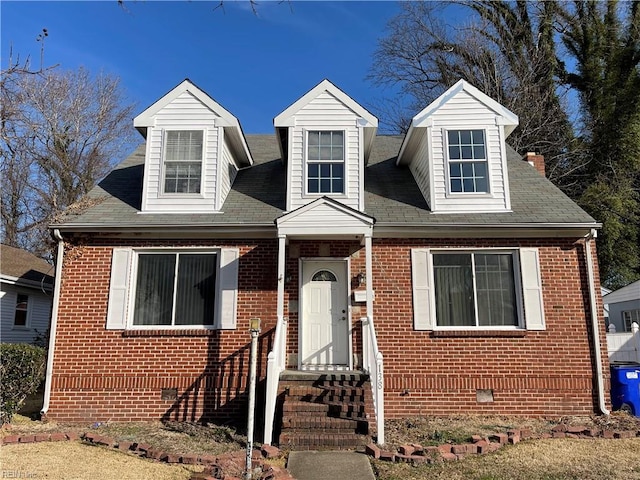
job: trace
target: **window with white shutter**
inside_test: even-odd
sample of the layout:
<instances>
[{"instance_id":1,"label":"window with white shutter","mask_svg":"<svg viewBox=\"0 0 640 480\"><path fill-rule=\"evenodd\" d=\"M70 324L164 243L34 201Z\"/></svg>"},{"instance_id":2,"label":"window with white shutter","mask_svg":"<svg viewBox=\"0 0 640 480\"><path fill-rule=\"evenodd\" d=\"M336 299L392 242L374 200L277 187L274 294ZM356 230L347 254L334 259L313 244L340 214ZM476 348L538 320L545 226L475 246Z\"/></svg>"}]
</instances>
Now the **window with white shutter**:
<instances>
[{"instance_id":1,"label":"window with white shutter","mask_svg":"<svg viewBox=\"0 0 640 480\"><path fill-rule=\"evenodd\" d=\"M486 249L482 250L443 249L412 249L412 267L414 326L415 330L452 329L516 329L545 330L542 288L537 248L523 248L519 250Z\"/></svg>"},{"instance_id":2,"label":"window with white shutter","mask_svg":"<svg viewBox=\"0 0 640 480\"><path fill-rule=\"evenodd\" d=\"M107 322L107 329L184 328L213 328L234 329L236 324L239 253L237 248L224 248L211 251L198 249L163 250L118 248L113 251Z\"/></svg>"}]
</instances>

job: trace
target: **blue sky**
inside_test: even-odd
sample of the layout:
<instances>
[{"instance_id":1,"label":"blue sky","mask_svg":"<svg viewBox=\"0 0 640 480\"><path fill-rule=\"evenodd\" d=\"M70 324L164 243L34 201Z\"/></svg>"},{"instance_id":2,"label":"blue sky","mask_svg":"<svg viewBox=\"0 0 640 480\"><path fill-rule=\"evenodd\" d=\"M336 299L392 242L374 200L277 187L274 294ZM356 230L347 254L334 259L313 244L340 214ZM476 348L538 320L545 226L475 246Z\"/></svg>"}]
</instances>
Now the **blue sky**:
<instances>
[{"instance_id":1,"label":"blue sky","mask_svg":"<svg viewBox=\"0 0 640 480\"><path fill-rule=\"evenodd\" d=\"M257 16L251 11L250 2L225 0L223 8L214 9L219 1L157 1L125 0L124 8L119 7L116 0L83 2L40 2L3 0L0 6L2 67L6 68L10 46L23 58L30 54L33 65L39 65L40 45L35 39L44 27L48 30L45 46L44 65L60 64L59 68L72 69L83 66L95 73L101 70L120 77L129 100L136 101L138 114L184 79L189 78L240 119L245 133L269 133L273 131L272 118L324 78L328 78L358 102L369 109L379 98L395 94L388 89L376 88L366 78L378 38L384 36L386 23L401 9L396 2L377 1L359 2L290 2L260 1Z\"/></svg>"}]
</instances>

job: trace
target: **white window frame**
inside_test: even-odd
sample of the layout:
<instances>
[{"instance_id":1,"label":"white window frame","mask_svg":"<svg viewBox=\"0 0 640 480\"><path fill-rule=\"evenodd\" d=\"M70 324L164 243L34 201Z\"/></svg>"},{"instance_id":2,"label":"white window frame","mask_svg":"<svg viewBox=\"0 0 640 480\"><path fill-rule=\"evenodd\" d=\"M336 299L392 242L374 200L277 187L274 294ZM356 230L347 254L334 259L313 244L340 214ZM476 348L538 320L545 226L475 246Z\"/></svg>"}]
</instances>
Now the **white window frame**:
<instances>
[{"instance_id":1,"label":"white window frame","mask_svg":"<svg viewBox=\"0 0 640 480\"><path fill-rule=\"evenodd\" d=\"M204 198L205 158L207 135L207 128L164 128L162 131L162 153L160 165L161 171L161 183L158 190L161 197L180 198L180 197L195 198ZM201 131L203 136L202 144L200 185L200 190L198 193L178 192L165 192L166 172L166 152L168 144L168 133L178 131ZM195 162L192 160L172 160L172 162L178 162L182 161L187 162Z\"/></svg>"},{"instance_id":2,"label":"white window frame","mask_svg":"<svg viewBox=\"0 0 640 480\"><path fill-rule=\"evenodd\" d=\"M634 322L638 323L640 326L640 309L633 309L629 310L621 311L622 321L622 325L625 332L632 332L631 327Z\"/></svg>"},{"instance_id":3,"label":"white window frame","mask_svg":"<svg viewBox=\"0 0 640 480\"><path fill-rule=\"evenodd\" d=\"M213 249L205 247L203 248L163 248L141 249L134 249L132 253L131 276L127 322L126 329L131 330L173 330L196 329L217 330L218 316L220 301L219 288L221 264L221 249L217 248ZM138 264L139 256L145 254L172 254L176 255L183 254L200 254L205 255L210 254L216 254L216 286L215 284L216 297L214 301L214 316L211 325L192 324L152 325L134 325L135 305L138 275ZM172 322L175 322L175 304L177 291L175 287L172 292L173 298L173 309ZM179 262L176 263L174 275L176 275Z\"/></svg>"},{"instance_id":4,"label":"white window frame","mask_svg":"<svg viewBox=\"0 0 640 480\"><path fill-rule=\"evenodd\" d=\"M317 197L328 196L332 197L343 198L347 196L347 130L338 128L310 128L304 130L304 155L303 178L304 187L303 188L304 195L307 197ZM343 158L341 162L343 166L343 192L338 193L326 192L310 192L308 188L308 173L309 163L316 163L339 164L339 161L329 160L309 160L309 134L313 132L342 132L343 136Z\"/></svg>"},{"instance_id":5,"label":"white window frame","mask_svg":"<svg viewBox=\"0 0 640 480\"><path fill-rule=\"evenodd\" d=\"M492 194L490 168L490 154L488 142L488 132L486 128L479 128L476 126L467 126L469 127L446 128L442 130L443 142L444 147L443 152L444 165L446 184L446 193L447 197L455 197L459 196L490 197ZM448 132L474 131L472 130L479 130L483 132L485 155L484 159L486 171L487 192L453 192L451 186L450 163L468 163L479 162L480 160L449 159L449 147Z\"/></svg>"},{"instance_id":6,"label":"white window frame","mask_svg":"<svg viewBox=\"0 0 640 480\"><path fill-rule=\"evenodd\" d=\"M507 331L522 330L526 329L524 314L522 286L522 273L519 250L516 248L484 248L479 249L459 248L435 248L429 250L428 257L428 272L431 287L429 296L430 310L434 316L433 329L444 331L486 331L484 330ZM517 320L517 325L492 326L488 325L478 325L477 297L477 293L475 273L475 266L473 270L474 305L475 319L475 325L459 326L444 326L438 325L438 321L436 307L436 302L435 279L433 261L434 254L511 254L512 260Z\"/></svg>"},{"instance_id":7,"label":"white window frame","mask_svg":"<svg viewBox=\"0 0 640 480\"><path fill-rule=\"evenodd\" d=\"M31 329L31 320L32 312L33 296L28 293L21 292L17 291L16 293L14 311L14 316L13 320L12 329L21 330L27 330ZM16 315L18 311L18 297L22 295L27 296L27 306L26 310L20 310L25 312L25 325L16 325Z\"/></svg>"}]
</instances>

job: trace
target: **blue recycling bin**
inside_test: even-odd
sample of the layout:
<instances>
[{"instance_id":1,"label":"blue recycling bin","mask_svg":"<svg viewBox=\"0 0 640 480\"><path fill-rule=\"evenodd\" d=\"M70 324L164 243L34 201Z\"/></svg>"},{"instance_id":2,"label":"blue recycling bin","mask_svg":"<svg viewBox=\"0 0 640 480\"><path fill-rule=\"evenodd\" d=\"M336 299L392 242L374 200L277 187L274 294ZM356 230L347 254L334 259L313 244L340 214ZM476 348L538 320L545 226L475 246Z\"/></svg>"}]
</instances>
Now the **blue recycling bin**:
<instances>
[{"instance_id":1,"label":"blue recycling bin","mask_svg":"<svg viewBox=\"0 0 640 480\"><path fill-rule=\"evenodd\" d=\"M636 416L640 416L640 363L631 363L629 364L613 364L610 366L611 372L611 392L612 406L614 410L625 410Z\"/></svg>"}]
</instances>

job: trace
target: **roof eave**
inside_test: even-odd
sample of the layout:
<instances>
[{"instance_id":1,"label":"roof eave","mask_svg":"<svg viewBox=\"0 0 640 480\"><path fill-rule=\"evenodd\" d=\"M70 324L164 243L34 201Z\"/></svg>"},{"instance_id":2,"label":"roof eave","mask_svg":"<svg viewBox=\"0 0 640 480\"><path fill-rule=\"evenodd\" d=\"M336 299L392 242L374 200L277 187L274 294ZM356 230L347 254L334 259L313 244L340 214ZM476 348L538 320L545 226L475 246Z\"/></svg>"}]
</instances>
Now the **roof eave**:
<instances>
[{"instance_id":1,"label":"roof eave","mask_svg":"<svg viewBox=\"0 0 640 480\"><path fill-rule=\"evenodd\" d=\"M433 224L417 223L410 223L380 222L375 225L374 236L388 238L398 237L405 238L509 238L515 237L520 238L528 237L541 238L562 238L566 237L579 238L590 235L593 230L602 228L602 223L530 223L478 224L462 224L457 222Z\"/></svg>"}]
</instances>

